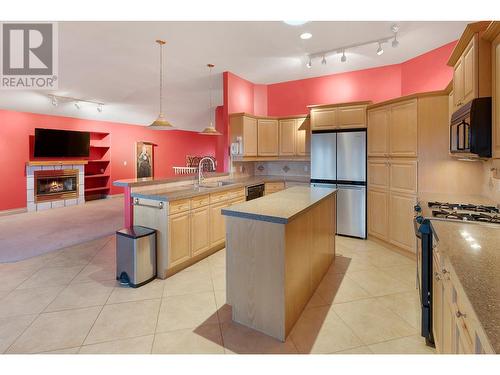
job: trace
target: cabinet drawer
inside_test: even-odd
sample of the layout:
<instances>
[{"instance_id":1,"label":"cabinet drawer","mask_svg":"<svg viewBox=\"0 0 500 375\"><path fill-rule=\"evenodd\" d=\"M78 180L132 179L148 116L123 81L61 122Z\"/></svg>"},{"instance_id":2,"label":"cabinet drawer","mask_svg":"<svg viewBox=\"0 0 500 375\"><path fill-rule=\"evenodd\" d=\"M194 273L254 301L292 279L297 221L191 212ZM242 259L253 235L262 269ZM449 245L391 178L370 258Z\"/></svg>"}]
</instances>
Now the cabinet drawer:
<instances>
[{"instance_id":1,"label":"cabinet drawer","mask_svg":"<svg viewBox=\"0 0 500 375\"><path fill-rule=\"evenodd\" d=\"M194 209L196 208L205 206L209 204L209 194L195 197L194 196L191 200L191 208Z\"/></svg>"},{"instance_id":2,"label":"cabinet drawer","mask_svg":"<svg viewBox=\"0 0 500 375\"><path fill-rule=\"evenodd\" d=\"M183 199L181 200L173 201L169 203L169 213L170 215L182 212L187 211L190 209L190 199Z\"/></svg>"},{"instance_id":3,"label":"cabinet drawer","mask_svg":"<svg viewBox=\"0 0 500 375\"><path fill-rule=\"evenodd\" d=\"M222 191L220 192L215 192L210 194L210 196L209 200L210 204L224 201L228 199L228 191Z\"/></svg>"}]
</instances>

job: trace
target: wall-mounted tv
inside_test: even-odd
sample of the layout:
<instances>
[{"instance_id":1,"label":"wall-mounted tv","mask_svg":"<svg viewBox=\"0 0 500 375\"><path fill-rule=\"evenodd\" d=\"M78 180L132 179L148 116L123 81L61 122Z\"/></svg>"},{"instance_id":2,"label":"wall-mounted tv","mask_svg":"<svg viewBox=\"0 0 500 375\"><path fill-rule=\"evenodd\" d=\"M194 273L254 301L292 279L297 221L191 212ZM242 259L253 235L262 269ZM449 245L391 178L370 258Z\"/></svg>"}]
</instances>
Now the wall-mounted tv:
<instances>
[{"instance_id":1,"label":"wall-mounted tv","mask_svg":"<svg viewBox=\"0 0 500 375\"><path fill-rule=\"evenodd\" d=\"M62 130L35 128L34 155L36 157L89 157L90 141L90 133L86 132Z\"/></svg>"}]
</instances>

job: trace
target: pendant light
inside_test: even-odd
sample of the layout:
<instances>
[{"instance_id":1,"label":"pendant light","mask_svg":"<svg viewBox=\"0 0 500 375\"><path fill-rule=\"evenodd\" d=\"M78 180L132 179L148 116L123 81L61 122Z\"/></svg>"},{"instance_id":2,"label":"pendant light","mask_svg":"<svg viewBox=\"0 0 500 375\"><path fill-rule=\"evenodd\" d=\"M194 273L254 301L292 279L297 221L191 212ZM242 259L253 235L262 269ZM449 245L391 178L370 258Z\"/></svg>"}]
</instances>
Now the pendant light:
<instances>
[{"instance_id":1,"label":"pendant light","mask_svg":"<svg viewBox=\"0 0 500 375\"><path fill-rule=\"evenodd\" d=\"M206 64L209 69L209 126L204 128L199 134L208 135L223 135L215 129L213 118L214 112L212 104L212 70L215 66L212 64Z\"/></svg>"},{"instance_id":2,"label":"pendant light","mask_svg":"<svg viewBox=\"0 0 500 375\"><path fill-rule=\"evenodd\" d=\"M162 105L163 99L163 46L166 42L162 40L156 40L156 42L160 47L160 105L160 109L158 117L154 122L149 125L149 128L158 130L171 129L173 128L173 125L166 120L162 109L163 109Z\"/></svg>"}]
</instances>

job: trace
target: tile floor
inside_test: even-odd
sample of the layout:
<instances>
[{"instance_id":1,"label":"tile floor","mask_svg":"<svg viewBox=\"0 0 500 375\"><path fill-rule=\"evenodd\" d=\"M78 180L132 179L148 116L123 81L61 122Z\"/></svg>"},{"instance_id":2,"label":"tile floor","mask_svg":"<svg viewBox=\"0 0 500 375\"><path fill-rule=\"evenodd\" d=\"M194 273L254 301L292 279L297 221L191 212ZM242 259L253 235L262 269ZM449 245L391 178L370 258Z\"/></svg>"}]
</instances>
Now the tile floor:
<instances>
[{"instance_id":1,"label":"tile floor","mask_svg":"<svg viewBox=\"0 0 500 375\"><path fill-rule=\"evenodd\" d=\"M342 354L397 353L433 353L418 334L419 320L419 308L415 283L415 262L374 242L337 237L337 260L325 277L285 343L281 342L231 321L231 307L225 304L225 250L220 251L166 280L157 280L137 289L123 288L115 280L115 240L112 236L57 251L16 263L0 264L0 353L214 353L335 353Z\"/></svg>"}]
</instances>

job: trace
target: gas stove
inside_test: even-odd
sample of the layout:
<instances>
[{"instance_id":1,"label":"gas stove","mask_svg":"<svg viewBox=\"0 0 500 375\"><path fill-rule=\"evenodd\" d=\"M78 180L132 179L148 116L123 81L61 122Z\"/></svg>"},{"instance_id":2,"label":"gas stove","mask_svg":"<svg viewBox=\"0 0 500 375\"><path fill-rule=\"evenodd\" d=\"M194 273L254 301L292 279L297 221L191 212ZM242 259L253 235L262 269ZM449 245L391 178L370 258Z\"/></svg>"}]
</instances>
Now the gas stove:
<instances>
[{"instance_id":1,"label":"gas stove","mask_svg":"<svg viewBox=\"0 0 500 375\"><path fill-rule=\"evenodd\" d=\"M500 212L497 207L491 206L468 204L449 203L437 202L428 202L428 206L432 209L432 216L438 218L454 220L500 224Z\"/></svg>"}]
</instances>

